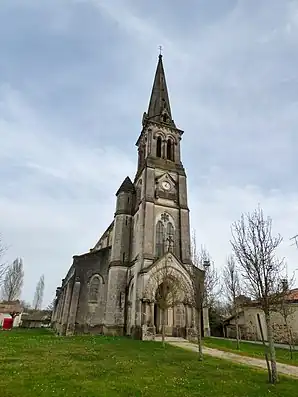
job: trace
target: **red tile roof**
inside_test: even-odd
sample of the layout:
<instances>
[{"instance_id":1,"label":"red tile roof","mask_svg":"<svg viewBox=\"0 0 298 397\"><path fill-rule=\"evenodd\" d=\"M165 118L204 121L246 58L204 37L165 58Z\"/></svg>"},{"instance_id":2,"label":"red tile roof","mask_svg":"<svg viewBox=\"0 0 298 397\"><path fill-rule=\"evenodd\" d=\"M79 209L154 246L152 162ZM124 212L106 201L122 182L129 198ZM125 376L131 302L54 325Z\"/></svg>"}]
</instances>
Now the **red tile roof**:
<instances>
[{"instance_id":1,"label":"red tile roof","mask_svg":"<svg viewBox=\"0 0 298 397\"><path fill-rule=\"evenodd\" d=\"M287 298L287 300L297 300L298 302L298 288L291 290L288 295Z\"/></svg>"}]
</instances>

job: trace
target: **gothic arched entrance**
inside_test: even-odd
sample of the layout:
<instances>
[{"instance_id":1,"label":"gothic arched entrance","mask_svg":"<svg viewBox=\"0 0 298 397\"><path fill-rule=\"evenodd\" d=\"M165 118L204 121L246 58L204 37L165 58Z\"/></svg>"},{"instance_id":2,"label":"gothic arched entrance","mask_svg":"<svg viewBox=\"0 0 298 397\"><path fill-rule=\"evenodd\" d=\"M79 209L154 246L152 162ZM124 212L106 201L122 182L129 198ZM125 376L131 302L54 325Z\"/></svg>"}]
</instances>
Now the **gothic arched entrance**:
<instances>
[{"instance_id":1,"label":"gothic arched entrance","mask_svg":"<svg viewBox=\"0 0 298 397\"><path fill-rule=\"evenodd\" d=\"M161 334L163 325L164 325L165 329L165 335L169 336L173 335L174 328L176 327L175 320L176 304L176 300L174 296L173 289L170 281L166 281L161 283L157 289L155 296L154 313L154 323L155 329L157 334Z\"/></svg>"},{"instance_id":2,"label":"gothic arched entrance","mask_svg":"<svg viewBox=\"0 0 298 397\"><path fill-rule=\"evenodd\" d=\"M177 260L173 254L169 252L166 256L157 262L148 272L144 273L145 280L142 302L142 320L141 324L147 327L152 327L152 332L158 334L162 333L163 323L166 336L176 336L185 337L188 329L190 329L194 326L195 318L192 303L192 286L190 277L187 271Z\"/></svg>"}]
</instances>

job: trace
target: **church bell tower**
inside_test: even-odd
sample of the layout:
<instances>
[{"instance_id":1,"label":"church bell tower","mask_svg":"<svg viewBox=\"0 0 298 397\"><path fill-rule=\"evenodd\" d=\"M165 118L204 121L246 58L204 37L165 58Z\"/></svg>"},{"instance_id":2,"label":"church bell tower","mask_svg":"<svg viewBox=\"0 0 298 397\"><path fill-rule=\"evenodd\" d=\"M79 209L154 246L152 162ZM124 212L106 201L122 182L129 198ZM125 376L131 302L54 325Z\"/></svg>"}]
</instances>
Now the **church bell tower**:
<instances>
[{"instance_id":1,"label":"church bell tower","mask_svg":"<svg viewBox=\"0 0 298 397\"><path fill-rule=\"evenodd\" d=\"M147 112L143 113L142 129L136 144L138 151L138 163L134 183L136 194L133 235L132 261L138 257L139 270L147 267L163 256L166 252L171 251L182 264L191 264L190 251L190 237L189 214L187 195L187 180L185 171L181 161L181 154L180 147L183 131L176 127L172 114L163 63L162 55L159 55L158 62Z\"/></svg>"}]
</instances>

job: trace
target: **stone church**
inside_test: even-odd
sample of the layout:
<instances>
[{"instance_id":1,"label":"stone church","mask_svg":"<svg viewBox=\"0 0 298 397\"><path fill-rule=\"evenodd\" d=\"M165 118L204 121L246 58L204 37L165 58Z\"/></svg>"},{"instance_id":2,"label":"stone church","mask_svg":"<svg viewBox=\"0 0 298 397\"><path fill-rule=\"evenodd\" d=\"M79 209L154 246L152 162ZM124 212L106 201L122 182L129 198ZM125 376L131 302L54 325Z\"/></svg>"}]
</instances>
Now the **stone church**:
<instances>
[{"instance_id":1,"label":"stone church","mask_svg":"<svg viewBox=\"0 0 298 397\"><path fill-rule=\"evenodd\" d=\"M191 275L194 270L191 259L189 212L187 194L187 180L185 170L181 161L181 144L183 131L177 128L172 116L162 57L159 55L152 91L147 112L143 114L142 129L136 143L138 154L137 170L133 182L127 175L116 193L116 206L113 220L94 247L88 252L73 257L73 263L57 291L52 318L53 327L60 335L70 335L80 333L91 333L121 335L130 335L135 338L149 339L152 335L160 333L164 323L167 335L186 337L195 327L195 311L191 303L192 295L192 280ZM165 283L179 286L180 291L170 305L162 308L157 298Z\"/></svg>"}]
</instances>

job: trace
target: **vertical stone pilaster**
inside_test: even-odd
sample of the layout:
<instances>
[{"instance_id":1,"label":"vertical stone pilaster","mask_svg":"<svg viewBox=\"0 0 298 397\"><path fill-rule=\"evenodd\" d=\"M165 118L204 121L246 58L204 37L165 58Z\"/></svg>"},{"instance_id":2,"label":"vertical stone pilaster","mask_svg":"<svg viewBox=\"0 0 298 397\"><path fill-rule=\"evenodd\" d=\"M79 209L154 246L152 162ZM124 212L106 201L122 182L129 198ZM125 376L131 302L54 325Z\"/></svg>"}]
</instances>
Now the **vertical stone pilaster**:
<instances>
[{"instance_id":1,"label":"vertical stone pilaster","mask_svg":"<svg viewBox=\"0 0 298 397\"><path fill-rule=\"evenodd\" d=\"M180 140L178 137L178 141L176 145L175 143L175 162L179 164L181 160L180 153Z\"/></svg>"},{"instance_id":2,"label":"vertical stone pilaster","mask_svg":"<svg viewBox=\"0 0 298 397\"><path fill-rule=\"evenodd\" d=\"M137 298L136 305L136 326L141 326L141 316L142 304L141 300Z\"/></svg>"},{"instance_id":3,"label":"vertical stone pilaster","mask_svg":"<svg viewBox=\"0 0 298 397\"><path fill-rule=\"evenodd\" d=\"M60 325L61 324L62 318L62 314L64 305L65 297L65 290L64 288L61 292L61 295L59 299L58 306L57 317L57 321Z\"/></svg>"},{"instance_id":4,"label":"vertical stone pilaster","mask_svg":"<svg viewBox=\"0 0 298 397\"><path fill-rule=\"evenodd\" d=\"M156 150L157 142L155 134L151 133L151 138L152 144L151 148L150 153L152 156L156 156Z\"/></svg>"},{"instance_id":5,"label":"vertical stone pilaster","mask_svg":"<svg viewBox=\"0 0 298 397\"><path fill-rule=\"evenodd\" d=\"M190 259L190 234L189 215L189 211L186 209L181 209L180 212L181 233L181 258L183 263L189 263Z\"/></svg>"},{"instance_id":6,"label":"vertical stone pilaster","mask_svg":"<svg viewBox=\"0 0 298 397\"><path fill-rule=\"evenodd\" d=\"M107 296L105 318L105 322L106 326L110 329L115 328L120 328L124 326L124 309L125 301L124 294L126 286L127 269L123 266L112 266L109 270L107 292Z\"/></svg>"},{"instance_id":7,"label":"vertical stone pilaster","mask_svg":"<svg viewBox=\"0 0 298 397\"><path fill-rule=\"evenodd\" d=\"M144 251L143 253L145 257L149 257L153 258L154 254L154 231L155 215L154 204L150 202L146 202L145 215L145 219L144 240Z\"/></svg>"},{"instance_id":8,"label":"vertical stone pilaster","mask_svg":"<svg viewBox=\"0 0 298 397\"><path fill-rule=\"evenodd\" d=\"M51 322L54 323L56 321L57 315L58 303L57 301L56 306L53 311L52 314L51 318Z\"/></svg>"},{"instance_id":9,"label":"vertical stone pilaster","mask_svg":"<svg viewBox=\"0 0 298 397\"><path fill-rule=\"evenodd\" d=\"M177 326L176 321L176 306L174 306L173 309L173 327L175 328Z\"/></svg>"},{"instance_id":10,"label":"vertical stone pilaster","mask_svg":"<svg viewBox=\"0 0 298 397\"><path fill-rule=\"evenodd\" d=\"M66 287L64 305L62 314L61 329L61 334L64 335L65 335L66 331L68 315L69 314L69 310L71 295L71 284L69 281Z\"/></svg>"},{"instance_id":11,"label":"vertical stone pilaster","mask_svg":"<svg viewBox=\"0 0 298 397\"><path fill-rule=\"evenodd\" d=\"M75 331L75 326L77 310L79 300L80 290L81 285L79 280L78 277L75 281L72 292L72 294L69 312L67 328L66 333L66 335L73 335Z\"/></svg>"}]
</instances>

